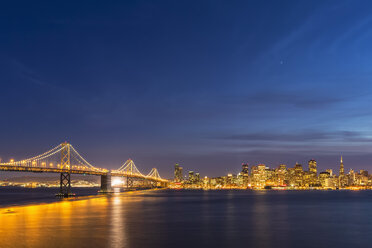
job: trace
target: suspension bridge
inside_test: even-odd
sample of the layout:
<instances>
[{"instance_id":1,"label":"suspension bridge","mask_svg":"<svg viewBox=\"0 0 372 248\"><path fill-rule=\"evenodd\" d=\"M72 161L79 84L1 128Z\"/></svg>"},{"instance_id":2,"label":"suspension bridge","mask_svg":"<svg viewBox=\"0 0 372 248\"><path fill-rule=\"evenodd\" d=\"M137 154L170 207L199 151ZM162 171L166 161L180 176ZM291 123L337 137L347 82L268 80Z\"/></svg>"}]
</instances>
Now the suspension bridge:
<instances>
[{"instance_id":1,"label":"suspension bridge","mask_svg":"<svg viewBox=\"0 0 372 248\"><path fill-rule=\"evenodd\" d=\"M111 177L121 177L126 178L126 184L127 188L158 187L166 187L168 184L168 180L161 178L156 168L154 168L146 175L142 174L131 159L128 159L118 170L110 170L94 166L84 159L71 144L65 142L44 153L34 157L18 161L11 160L5 163L0 163L0 171L24 172L45 173L60 173L60 191L58 196L64 197L68 197L72 195L71 190L71 174L92 175L101 176L101 187L100 192L104 193L112 191L111 186Z\"/></svg>"}]
</instances>

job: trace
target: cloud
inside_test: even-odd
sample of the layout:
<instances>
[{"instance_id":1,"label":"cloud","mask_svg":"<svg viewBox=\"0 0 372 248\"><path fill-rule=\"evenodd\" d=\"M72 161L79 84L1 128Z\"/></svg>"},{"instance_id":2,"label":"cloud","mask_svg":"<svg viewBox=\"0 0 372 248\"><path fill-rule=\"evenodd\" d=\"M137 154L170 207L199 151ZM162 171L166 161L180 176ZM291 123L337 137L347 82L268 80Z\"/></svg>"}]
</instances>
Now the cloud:
<instances>
[{"instance_id":1,"label":"cloud","mask_svg":"<svg viewBox=\"0 0 372 248\"><path fill-rule=\"evenodd\" d=\"M12 59L12 64L16 71L19 77L40 86L45 86L50 85L43 81L42 81L35 71L30 68L24 64L14 59L13 61Z\"/></svg>"},{"instance_id":2,"label":"cloud","mask_svg":"<svg viewBox=\"0 0 372 248\"><path fill-rule=\"evenodd\" d=\"M298 108L312 109L316 108L316 109L342 102L347 100L346 98L336 97L329 94L325 95L314 92L306 92L306 91L294 93L290 92L269 91L265 92L259 92L243 98L245 103L251 104L258 103L265 105L275 105L279 104L284 105L291 105Z\"/></svg>"},{"instance_id":3,"label":"cloud","mask_svg":"<svg viewBox=\"0 0 372 248\"><path fill-rule=\"evenodd\" d=\"M351 131L335 131L331 132L307 130L306 131L291 133L252 133L232 135L223 136L217 138L228 140L237 141L260 142L268 142L266 141L275 142L315 142L319 141L326 142L324 141L331 142L341 141L346 142L372 142L372 138L361 132Z\"/></svg>"}]
</instances>

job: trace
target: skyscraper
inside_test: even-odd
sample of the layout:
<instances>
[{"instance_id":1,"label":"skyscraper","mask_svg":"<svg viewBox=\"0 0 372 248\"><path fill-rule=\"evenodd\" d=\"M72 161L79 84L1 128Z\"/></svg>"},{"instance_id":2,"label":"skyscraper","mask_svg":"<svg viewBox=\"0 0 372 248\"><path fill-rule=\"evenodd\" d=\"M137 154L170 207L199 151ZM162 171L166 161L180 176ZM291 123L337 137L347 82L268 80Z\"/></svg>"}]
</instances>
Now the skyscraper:
<instances>
[{"instance_id":1,"label":"skyscraper","mask_svg":"<svg viewBox=\"0 0 372 248\"><path fill-rule=\"evenodd\" d=\"M177 164L175 164L174 178L174 182L178 182L178 183L183 181L183 174L182 172L183 168L179 166L178 162Z\"/></svg>"},{"instance_id":2,"label":"skyscraper","mask_svg":"<svg viewBox=\"0 0 372 248\"><path fill-rule=\"evenodd\" d=\"M248 176L249 171L249 167L247 163L243 163L242 166L242 174L247 174Z\"/></svg>"},{"instance_id":3,"label":"skyscraper","mask_svg":"<svg viewBox=\"0 0 372 248\"><path fill-rule=\"evenodd\" d=\"M341 157L340 165L339 176L343 176L344 174L344 166L342 156Z\"/></svg>"},{"instance_id":4,"label":"skyscraper","mask_svg":"<svg viewBox=\"0 0 372 248\"><path fill-rule=\"evenodd\" d=\"M344 166L342 156L341 157L340 163L339 178L339 187L344 187L346 184L346 179L344 171Z\"/></svg>"},{"instance_id":5,"label":"skyscraper","mask_svg":"<svg viewBox=\"0 0 372 248\"><path fill-rule=\"evenodd\" d=\"M316 175L317 173L317 162L313 159L312 159L308 161L309 172Z\"/></svg>"},{"instance_id":6,"label":"skyscraper","mask_svg":"<svg viewBox=\"0 0 372 248\"><path fill-rule=\"evenodd\" d=\"M200 182L200 173L195 173L194 180L196 182Z\"/></svg>"},{"instance_id":7,"label":"skyscraper","mask_svg":"<svg viewBox=\"0 0 372 248\"><path fill-rule=\"evenodd\" d=\"M242 171L241 175L242 179L242 185L243 187L247 187L249 184L249 167L247 163L243 163L242 166Z\"/></svg>"},{"instance_id":8,"label":"skyscraper","mask_svg":"<svg viewBox=\"0 0 372 248\"><path fill-rule=\"evenodd\" d=\"M195 179L194 171L189 171L188 175L188 179L190 183L194 183Z\"/></svg>"}]
</instances>

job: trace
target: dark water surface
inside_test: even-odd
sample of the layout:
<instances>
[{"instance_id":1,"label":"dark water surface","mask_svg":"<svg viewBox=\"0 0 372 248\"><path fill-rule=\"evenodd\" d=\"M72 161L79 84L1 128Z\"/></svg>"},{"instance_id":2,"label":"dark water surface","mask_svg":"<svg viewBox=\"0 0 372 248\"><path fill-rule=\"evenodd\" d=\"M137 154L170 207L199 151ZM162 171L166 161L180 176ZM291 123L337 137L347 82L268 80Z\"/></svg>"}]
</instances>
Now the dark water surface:
<instances>
[{"instance_id":1,"label":"dark water surface","mask_svg":"<svg viewBox=\"0 0 372 248\"><path fill-rule=\"evenodd\" d=\"M59 188L34 188L12 187L0 187L0 207L13 206L37 203L47 203L59 201L61 200L54 196L59 192ZM78 188L74 187L71 191L79 197L82 197L92 195L97 195L100 187L94 187Z\"/></svg>"},{"instance_id":2,"label":"dark water surface","mask_svg":"<svg viewBox=\"0 0 372 248\"><path fill-rule=\"evenodd\" d=\"M372 191L185 191L155 190L151 191L123 193L109 196L91 197L76 201L65 200L58 202L36 205L28 205L17 207L8 207L0 209L0 247L339 247L372 247ZM4 196L0 191L0 197Z\"/></svg>"}]
</instances>

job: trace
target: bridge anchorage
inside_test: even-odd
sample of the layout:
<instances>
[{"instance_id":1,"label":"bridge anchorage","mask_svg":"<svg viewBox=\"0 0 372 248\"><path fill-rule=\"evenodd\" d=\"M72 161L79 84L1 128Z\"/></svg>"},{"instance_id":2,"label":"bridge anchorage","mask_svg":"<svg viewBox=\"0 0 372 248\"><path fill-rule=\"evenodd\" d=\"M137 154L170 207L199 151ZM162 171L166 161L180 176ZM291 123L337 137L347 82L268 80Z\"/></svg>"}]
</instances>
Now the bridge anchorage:
<instances>
[{"instance_id":1,"label":"bridge anchorage","mask_svg":"<svg viewBox=\"0 0 372 248\"><path fill-rule=\"evenodd\" d=\"M101 176L101 187L99 193L108 193L112 192L111 181L111 177L124 177L126 180L126 188L129 189L146 188L163 187L167 187L168 181L161 178L156 168L153 168L148 175L143 175L137 168L131 159L127 160L118 170L110 170L93 166L82 157L71 144L65 142L46 152L37 156L27 159L19 161L11 161L7 163L0 163L0 171L27 172L33 172L38 173L42 172L47 173L60 173L60 188L57 197L71 197L75 195L71 191L71 174L90 175Z\"/></svg>"}]
</instances>

